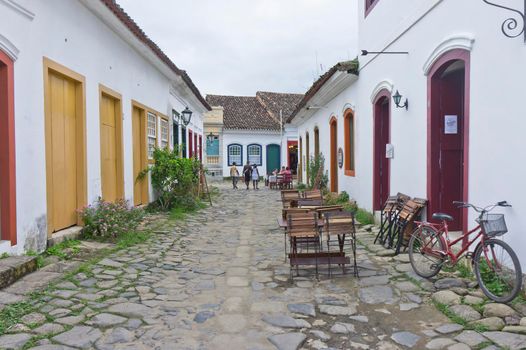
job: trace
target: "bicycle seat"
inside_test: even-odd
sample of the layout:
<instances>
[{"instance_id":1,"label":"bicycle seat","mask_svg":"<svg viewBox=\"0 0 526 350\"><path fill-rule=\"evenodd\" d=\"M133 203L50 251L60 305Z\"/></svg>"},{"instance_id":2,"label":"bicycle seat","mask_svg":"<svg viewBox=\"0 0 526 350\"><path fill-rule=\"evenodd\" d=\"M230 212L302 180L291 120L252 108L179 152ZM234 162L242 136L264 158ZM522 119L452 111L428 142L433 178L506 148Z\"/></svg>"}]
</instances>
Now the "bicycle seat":
<instances>
[{"instance_id":1,"label":"bicycle seat","mask_svg":"<svg viewBox=\"0 0 526 350\"><path fill-rule=\"evenodd\" d=\"M434 220L447 221L452 221L454 220L453 217L447 214L443 213L434 213L432 216L432 217Z\"/></svg>"}]
</instances>

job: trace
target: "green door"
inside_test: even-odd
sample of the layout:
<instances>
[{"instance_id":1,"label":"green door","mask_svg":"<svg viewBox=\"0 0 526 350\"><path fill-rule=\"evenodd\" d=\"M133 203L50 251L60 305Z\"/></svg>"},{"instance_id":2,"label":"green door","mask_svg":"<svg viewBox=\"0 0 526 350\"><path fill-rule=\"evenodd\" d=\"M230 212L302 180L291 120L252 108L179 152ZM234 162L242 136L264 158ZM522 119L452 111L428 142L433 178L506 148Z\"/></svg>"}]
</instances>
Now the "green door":
<instances>
[{"instance_id":1,"label":"green door","mask_svg":"<svg viewBox=\"0 0 526 350\"><path fill-rule=\"evenodd\" d=\"M276 169L280 170L281 166L280 165L280 146L275 144L271 144L266 146L266 162L267 174L270 174Z\"/></svg>"}]
</instances>

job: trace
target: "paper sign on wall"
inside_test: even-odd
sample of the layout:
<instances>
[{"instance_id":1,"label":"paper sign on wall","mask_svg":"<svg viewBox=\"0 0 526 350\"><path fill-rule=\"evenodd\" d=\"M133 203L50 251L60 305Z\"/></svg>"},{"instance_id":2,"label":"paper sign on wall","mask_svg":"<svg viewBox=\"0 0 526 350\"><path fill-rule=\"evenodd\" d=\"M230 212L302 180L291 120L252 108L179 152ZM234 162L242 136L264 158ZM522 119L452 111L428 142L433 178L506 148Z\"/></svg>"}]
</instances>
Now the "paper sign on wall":
<instances>
[{"instance_id":1,"label":"paper sign on wall","mask_svg":"<svg viewBox=\"0 0 526 350\"><path fill-rule=\"evenodd\" d=\"M445 122L444 133L447 134L457 134L458 132L458 116L456 115L445 115L444 124Z\"/></svg>"},{"instance_id":2,"label":"paper sign on wall","mask_svg":"<svg viewBox=\"0 0 526 350\"><path fill-rule=\"evenodd\" d=\"M386 158L390 159L394 158L394 146L391 144L386 144Z\"/></svg>"}]
</instances>

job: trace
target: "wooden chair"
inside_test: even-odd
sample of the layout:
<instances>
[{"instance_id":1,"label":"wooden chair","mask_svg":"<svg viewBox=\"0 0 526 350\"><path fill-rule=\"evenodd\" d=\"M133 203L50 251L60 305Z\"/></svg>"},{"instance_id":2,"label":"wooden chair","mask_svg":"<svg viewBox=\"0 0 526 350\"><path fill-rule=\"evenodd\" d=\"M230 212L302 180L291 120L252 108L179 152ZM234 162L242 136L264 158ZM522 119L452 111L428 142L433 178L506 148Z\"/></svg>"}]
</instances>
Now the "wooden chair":
<instances>
[{"instance_id":1,"label":"wooden chair","mask_svg":"<svg viewBox=\"0 0 526 350\"><path fill-rule=\"evenodd\" d=\"M396 197L397 197L397 203L394 209L392 210L388 226L386 230L386 234L381 242L382 245L389 248L393 247L393 242L396 236L395 232L395 226L398 222L399 216L405 204L411 198L403 193L398 193Z\"/></svg>"},{"instance_id":2,"label":"wooden chair","mask_svg":"<svg viewBox=\"0 0 526 350\"><path fill-rule=\"evenodd\" d=\"M285 190L281 191L281 201L282 199L283 208L297 207L298 205L298 200L300 199L300 195L299 191L295 190Z\"/></svg>"},{"instance_id":3,"label":"wooden chair","mask_svg":"<svg viewBox=\"0 0 526 350\"><path fill-rule=\"evenodd\" d=\"M310 208L314 209L322 206L323 205L323 201L320 199L303 199L299 198L297 202L298 207L303 208Z\"/></svg>"},{"instance_id":4,"label":"wooden chair","mask_svg":"<svg viewBox=\"0 0 526 350\"><path fill-rule=\"evenodd\" d=\"M314 209L318 214L320 218L324 218L325 214L334 213L338 213L343 212L344 209L343 206L339 205L328 205L326 206L321 206Z\"/></svg>"},{"instance_id":5,"label":"wooden chair","mask_svg":"<svg viewBox=\"0 0 526 350\"><path fill-rule=\"evenodd\" d=\"M292 189L293 187L293 179L292 174L284 174L283 177L283 182L282 184L283 188L288 189Z\"/></svg>"},{"instance_id":6,"label":"wooden chair","mask_svg":"<svg viewBox=\"0 0 526 350\"><path fill-rule=\"evenodd\" d=\"M331 276L331 259L333 256L331 253L332 248L336 247L338 252L342 258L345 257L345 245L350 246L353 257L354 276L358 278L358 271L356 257L356 235L354 214L346 212L331 212L329 213L325 213L325 221L324 232L327 238L327 243L329 272L329 276ZM342 266L342 270L345 274L345 264L338 264Z\"/></svg>"},{"instance_id":7,"label":"wooden chair","mask_svg":"<svg viewBox=\"0 0 526 350\"><path fill-rule=\"evenodd\" d=\"M299 276L299 264L305 265L310 264L311 258L313 258L316 269L316 278L318 278L318 256L321 247L320 232L317 213L313 212L305 213L288 214L287 219L287 233L289 237L290 245L290 255L289 253L291 279L293 274L292 271L295 266L296 268L296 272ZM307 252L307 260L299 258L305 258L305 253L299 253L299 248L306 248ZM314 248L314 254L309 254L310 247ZM305 261L310 261L306 263Z\"/></svg>"},{"instance_id":8,"label":"wooden chair","mask_svg":"<svg viewBox=\"0 0 526 350\"><path fill-rule=\"evenodd\" d=\"M384 237L387 233L388 230L392 224L393 215L396 210L398 202L398 196L390 196L386 201L383 206L381 210L380 225L380 229L375 239L374 244L378 242L384 242Z\"/></svg>"},{"instance_id":9,"label":"wooden chair","mask_svg":"<svg viewBox=\"0 0 526 350\"><path fill-rule=\"evenodd\" d=\"M283 208L282 211L282 219L287 220L288 215L291 214L307 214L313 211L311 210L313 209L303 208L290 207L288 208ZM287 229L285 229L284 234L284 241L285 261L287 258Z\"/></svg>"},{"instance_id":10,"label":"wooden chair","mask_svg":"<svg viewBox=\"0 0 526 350\"><path fill-rule=\"evenodd\" d=\"M406 201L403 207L398 216L398 219L395 226L393 234L393 240L390 247L394 247L394 240L396 237L396 247L395 254L399 254L405 237L405 233L406 229L410 229L412 224L415 219L420 213L421 210L424 206L420 200L416 201L411 199Z\"/></svg>"},{"instance_id":11,"label":"wooden chair","mask_svg":"<svg viewBox=\"0 0 526 350\"><path fill-rule=\"evenodd\" d=\"M323 194L321 190L307 190L309 191L304 191L302 195L302 198L305 199L321 200L323 203Z\"/></svg>"}]
</instances>

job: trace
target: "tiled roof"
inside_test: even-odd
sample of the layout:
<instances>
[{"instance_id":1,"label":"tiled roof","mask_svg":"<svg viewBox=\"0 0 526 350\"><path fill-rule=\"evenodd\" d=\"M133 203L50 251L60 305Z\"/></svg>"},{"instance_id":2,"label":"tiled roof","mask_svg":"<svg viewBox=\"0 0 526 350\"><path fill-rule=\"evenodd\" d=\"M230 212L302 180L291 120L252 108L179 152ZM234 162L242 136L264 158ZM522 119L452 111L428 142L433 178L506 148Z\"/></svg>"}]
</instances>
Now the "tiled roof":
<instances>
[{"instance_id":1,"label":"tiled roof","mask_svg":"<svg viewBox=\"0 0 526 350\"><path fill-rule=\"evenodd\" d=\"M286 122L291 122L296 115L308 102L323 86L336 72L341 71L347 71L348 73L358 75L359 73L359 64L357 58L355 60L340 62L335 65L325 73L317 79L306 93L301 101L297 105L295 109L287 119Z\"/></svg>"},{"instance_id":2,"label":"tiled roof","mask_svg":"<svg viewBox=\"0 0 526 350\"><path fill-rule=\"evenodd\" d=\"M303 95L295 94L267 92L257 92L255 97L249 96L237 96L207 95L206 100L212 106L220 106L224 108L224 116L223 114L224 127L229 129L254 130L280 130L280 110L282 110L283 116L283 122L287 119L297 103L300 101Z\"/></svg>"},{"instance_id":3,"label":"tiled roof","mask_svg":"<svg viewBox=\"0 0 526 350\"><path fill-rule=\"evenodd\" d=\"M279 123L280 119L280 111L282 111L283 119L284 123L294 110L297 104L300 102L304 95L300 94L279 93L271 92L257 92L256 96L260 102L270 113Z\"/></svg>"},{"instance_id":4,"label":"tiled roof","mask_svg":"<svg viewBox=\"0 0 526 350\"><path fill-rule=\"evenodd\" d=\"M242 96L207 95L206 100L212 106L220 106L224 108L224 113L223 117L224 127L228 129L266 130L280 130L279 122L273 118L256 97Z\"/></svg>"},{"instance_id":5,"label":"tiled roof","mask_svg":"<svg viewBox=\"0 0 526 350\"><path fill-rule=\"evenodd\" d=\"M115 0L100 0L118 18L135 36L139 40L149 47L158 58L163 62L175 73L180 76L200 102L209 110L211 110L210 106L203 97L200 92L186 72L186 71L179 69L168 57L144 32L130 16L117 4Z\"/></svg>"}]
</instances>

